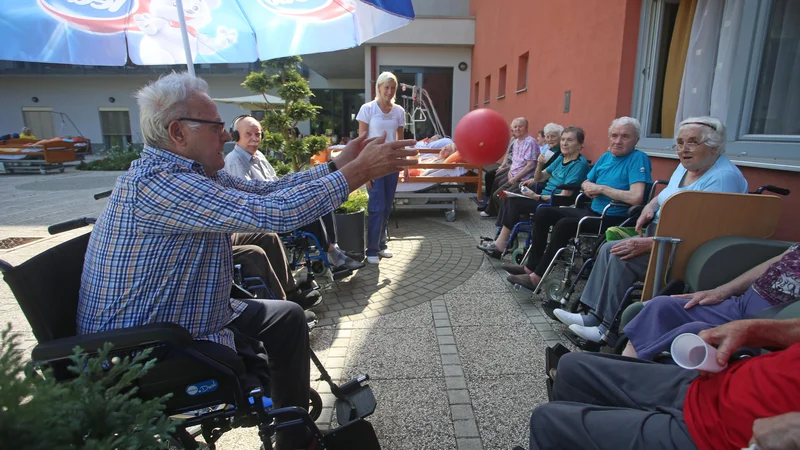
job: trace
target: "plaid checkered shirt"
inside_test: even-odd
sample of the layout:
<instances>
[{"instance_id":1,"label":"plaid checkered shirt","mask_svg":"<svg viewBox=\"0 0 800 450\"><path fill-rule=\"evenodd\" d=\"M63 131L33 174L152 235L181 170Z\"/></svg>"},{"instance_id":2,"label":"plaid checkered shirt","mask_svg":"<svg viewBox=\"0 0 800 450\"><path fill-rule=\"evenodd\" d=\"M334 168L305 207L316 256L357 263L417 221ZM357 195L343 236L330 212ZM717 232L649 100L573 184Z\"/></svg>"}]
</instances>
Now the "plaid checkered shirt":
<instances>
[{"instance_id":1,"label":"plaid checkered shirt","mask_svg":"<svg viewBox=\"0 0 800 450\"><path fill-rule=\"evenodd\" d=\"M287 176L276 182L248 181L231 176L223 170L208 177L200 164L167 151L147 146L126 174L119 178L106 207L99 217L92 232L85 258L77 319L78 335L161 322L177 323L187 329L195 339L212 341L235 349L233 333L224 327L245 310L247 304L230 298L233 274L231 232L287 232L307 224L332 211L347 199L349 188L343 175L338 171L330 174L326 165Z\"/></svg>"}]
</instances>

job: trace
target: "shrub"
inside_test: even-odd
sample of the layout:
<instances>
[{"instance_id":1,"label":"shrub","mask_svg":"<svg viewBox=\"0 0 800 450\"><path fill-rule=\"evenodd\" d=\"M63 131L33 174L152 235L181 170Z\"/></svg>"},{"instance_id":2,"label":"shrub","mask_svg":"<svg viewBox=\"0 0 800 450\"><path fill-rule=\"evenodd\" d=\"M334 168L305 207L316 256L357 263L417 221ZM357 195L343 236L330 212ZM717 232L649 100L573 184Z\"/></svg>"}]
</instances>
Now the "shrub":
<instances>
[{"instance_id":1,"label":"shrub","mask_svg":"<svg viewBox=\"0 0 800 450\"><path fill-rule=\"evenodd\" d=\"M106 157L102 159L89 162L81 162L76 168L80 170L111 171L125 171L129 169L132 162L140 157L141 153L141 146L135 146L128 149L124 149L114 146L108 152Z\"/></svg>"},{"instance_id":2,"label":"shrub","mask_svg":"<svg viewBox=\"0 0 800 450\"><path fill-rule=\"evenodd\" d=\"M351 193L348 198L340 207L335 210L335 214L349 214L367 210L368 201L369 197L365 189L360 189Z\"/></svg>"},{"instance_id":3,"label":"shrub","mask_svg":"<svg viewBox=\"0 0 800 450\"><path fill-rule=\"evenodd\" d=\"M167 437L174 432L176 422L163 415L167 397L145 401L135 398L136 388L132 387L136 379L142 377L154 364L155 360L149 360L150 350L142 352L131 358L126 356L108 369L103 368L109 356L110 344L104 346L96 357L90 357L76 346L69 371L77 375L73 381L57 383L49 370L25 365L18 343L19 336L11 333L10 324L0 335L0 442L3 448L26 449L115 449L166 448Z\"/></svg>"}]
</instances>

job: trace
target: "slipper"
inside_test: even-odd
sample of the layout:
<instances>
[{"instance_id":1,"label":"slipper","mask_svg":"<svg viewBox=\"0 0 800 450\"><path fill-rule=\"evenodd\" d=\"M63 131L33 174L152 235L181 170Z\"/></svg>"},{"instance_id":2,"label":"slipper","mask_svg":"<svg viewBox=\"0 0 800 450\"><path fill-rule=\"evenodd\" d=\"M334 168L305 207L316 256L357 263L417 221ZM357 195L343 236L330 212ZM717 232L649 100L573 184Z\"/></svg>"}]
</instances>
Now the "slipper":
<instances>
[{"instance_id":1,"label":"slipper","mask_svg":"<svg viewBox=\"0 0 800 450\"><path fill-rule=\"evenodd\" d=\"M487 244L480 244L475 247L487 254L490 257L497 259L502 259L502 252L495 247L493 243Z\"/></svg>"}]
</instances>

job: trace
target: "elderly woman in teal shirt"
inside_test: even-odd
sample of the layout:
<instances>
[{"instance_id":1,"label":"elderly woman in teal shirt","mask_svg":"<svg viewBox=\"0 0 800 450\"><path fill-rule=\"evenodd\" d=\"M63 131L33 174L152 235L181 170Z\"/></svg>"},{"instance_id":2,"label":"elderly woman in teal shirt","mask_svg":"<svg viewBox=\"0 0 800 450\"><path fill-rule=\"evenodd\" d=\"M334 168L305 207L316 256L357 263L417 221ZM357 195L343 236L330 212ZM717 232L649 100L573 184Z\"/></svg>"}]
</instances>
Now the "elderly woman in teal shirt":
<instances>
[{"instance_id":1,"label":"elderly woman in teal shirt","mask_svg":"<svg viewBox=\"0 0 800 450\"><path fill-rule=\"evenodd\" d=\"M571 195L573 191L562 191L556 186L565 185L578 185L585 180L590 168L588 162L581 154L585 137L583 129L577 127L566 127L561 134L560 145L561 154L556 157L552 164L546 165L544 151L540 155L534 177L527 181L521 183L521 187L525 187L521 193L529 198L511 197L504 201L496 224L503 227L495 241L480 245L477 247L493 257L499 258L502 251L506 246L512 229L520 220L520 216L534 213L539 205L549 203L552 195ZM546 185L540 194L533 191L535 183L547 181Z\"/></svg>"}]
</instances>

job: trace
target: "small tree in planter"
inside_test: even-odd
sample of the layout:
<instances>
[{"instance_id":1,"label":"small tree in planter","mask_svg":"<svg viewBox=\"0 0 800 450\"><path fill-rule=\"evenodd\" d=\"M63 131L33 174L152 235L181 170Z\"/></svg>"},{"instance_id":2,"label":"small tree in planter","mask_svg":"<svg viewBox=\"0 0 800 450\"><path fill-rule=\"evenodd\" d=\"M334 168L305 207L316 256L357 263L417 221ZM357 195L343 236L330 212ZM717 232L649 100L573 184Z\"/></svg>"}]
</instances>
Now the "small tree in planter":
<instances>
[{"instance_id":1,"label":"small tree in planter","mask_svg":"<svg viewBox=\"0 0 800 450\"><path fill-rule=\"evenodd\" d=\"M163 415L168 396L143 402L135 396L134 382L148 371L156 361L149 360L150 350L142 352L132 358L126 357L107 370L103 366L109 355L110 344L99 350L98 356L90 357L76 348L70 369L78 377L68 382L57 382L47 369L41 375L23 361L22 352L18 346L18 336L11 333L10 326L0 333L0 442L4 448L25 449L103 449L166 448L169 435L174 432L176 422Z\"/></svg>"},{"instance_id":2,"label":"small tree in planter","mask_svg":"<svg viewBox=\"0 0 800 450\"><path fill-rule=\"evenodd\" d=\"M293 171L298 171L308 164L312 156L324 150L328 145L327 139L320 136L297 137L294 132L298 123L315 117L320 107L311 104L308 99L313 96L307 80L297 71L303 59L295 56L262 62L265 71L250 73L242 84L253 92L262 95L268 108L263 121L264 135L262 142L262 149L281 150L290 163ZM274 89L284 102L283 106L269 103L267 93Z\"/></svg>"},{"instance_id":3,"label":"small tree in planter","mask_svg":"<svg viewBox=\"0 0 800 450\"><path fill-rule=\"evenodd\" d=\"M355 259L362 259L364 255L365 243L364 232L365 234L365 219L368 202L368 196L366 190L362 189L358 189L350 194L347 200L340 207L335 210L335 217L337 233L337 240L340 247L346 252L358 258Z\"/></svg>"}]
</instances>

